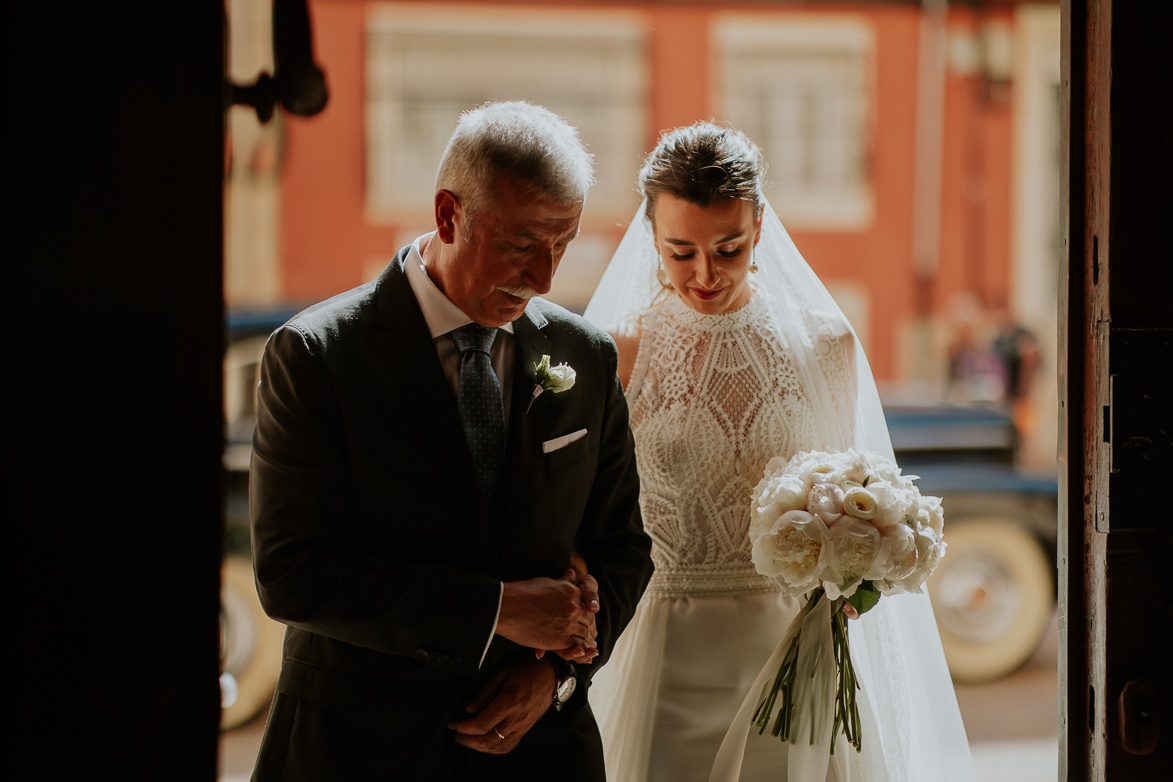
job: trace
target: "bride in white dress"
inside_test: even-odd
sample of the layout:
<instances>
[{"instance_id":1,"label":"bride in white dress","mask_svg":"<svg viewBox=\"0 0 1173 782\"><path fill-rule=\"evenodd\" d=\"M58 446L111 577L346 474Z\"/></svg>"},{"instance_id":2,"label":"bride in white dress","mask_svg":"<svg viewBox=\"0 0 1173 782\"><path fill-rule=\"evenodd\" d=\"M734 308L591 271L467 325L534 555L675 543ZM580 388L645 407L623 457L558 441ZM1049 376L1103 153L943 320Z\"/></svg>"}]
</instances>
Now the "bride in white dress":
<instances>
[{"instance_id":1,"label":"bride in white dress","mask_svg":"<svg viewBox=\"0 0 1173 782\"><path fill-rule=\"evenodd\" d=\"M803 450L867 449L892 454L874 382L851 326L801 257L762 195L765 165L758 148L741 133L705 122L666 133L641 170L640 187L645 199L587 310L587 318L611 330L620 350L620 375L627 393L640 475L644 525L653 540L654 575L631 623L592 685L589 700L601 727L609 779L625 782L787 779L789 745L748 725L763 684L777 669L776 646L802 604L753 568L747 531L752 493L769 459ZM835 780L973 780L972 761L926 596L886 597L851 627L853 657L862 682L863 752L857 753L841 739L825 773L820 769L800 782Z\"/></svg>"}]
</instances>

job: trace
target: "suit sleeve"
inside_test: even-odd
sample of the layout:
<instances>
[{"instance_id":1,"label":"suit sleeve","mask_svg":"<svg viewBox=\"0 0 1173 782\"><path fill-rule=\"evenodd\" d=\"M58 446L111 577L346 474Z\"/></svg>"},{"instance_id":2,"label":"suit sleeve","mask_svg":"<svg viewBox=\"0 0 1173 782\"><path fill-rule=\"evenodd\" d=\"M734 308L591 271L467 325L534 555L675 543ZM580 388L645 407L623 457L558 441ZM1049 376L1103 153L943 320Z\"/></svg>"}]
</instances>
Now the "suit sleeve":
<instances>
[{"instance_id":1,"label":"suit sleeve","mask_svg":"<svg viewBox=\"0 0 1173 782\"><path fill-rule=\"evenodd\" d=\"M497 578L433 563L398 562L386 552L375 551L355 536L347 505L346 428L319 337L287 324L271 336L262 360L250 479L250 512L255 573L262 606L271 617L289 625L351 644L471 674L477 670L495 622L501 586ZM413 519L391 520L407 524Z\"/></svg>"},{"instance_id":2,"label":"suit sleeve","mask_svg":"<svg viewBox=\"0 0 1173 782\"><path fill-rule=\"evenodd\" d=\"M605 336L610 380L603 415L597 471L576 542L599 586L601 608L596 616L599 656L592 665L581 667L589 674L606 662L619 636L630 620L652 574L651 541L644 531L639 505L639 484L632 433L629 427L627 403L616 371L617 357L614 344Z\"/></svg>"}]
</instances>

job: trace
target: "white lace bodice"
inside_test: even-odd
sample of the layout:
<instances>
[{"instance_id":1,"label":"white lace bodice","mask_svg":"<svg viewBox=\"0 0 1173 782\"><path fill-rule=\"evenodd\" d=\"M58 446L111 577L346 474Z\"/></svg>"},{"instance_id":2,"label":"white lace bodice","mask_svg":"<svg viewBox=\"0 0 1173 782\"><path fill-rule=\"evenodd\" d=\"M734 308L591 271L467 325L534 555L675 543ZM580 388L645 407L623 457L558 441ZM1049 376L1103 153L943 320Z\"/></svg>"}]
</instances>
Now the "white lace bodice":
<instances>
[{"instance_id":1,"label":"white lace bodice","mask_svg":"<svg viewBox=\"0 0 1173 782\"><path fill-rule=\"evenodd\" d=\"M817 436L812 403L806 396L791 354L772 325L758 293L743 308L723 315L700 315L675 296L641 314L638 356L628 390L641 484L641 502L645 527L652 539L656 572L648 591L675 594L776 589L773 582L755 573L747 534L752 493L769 459L812 447Z\"/></svg>"}]
</instances>

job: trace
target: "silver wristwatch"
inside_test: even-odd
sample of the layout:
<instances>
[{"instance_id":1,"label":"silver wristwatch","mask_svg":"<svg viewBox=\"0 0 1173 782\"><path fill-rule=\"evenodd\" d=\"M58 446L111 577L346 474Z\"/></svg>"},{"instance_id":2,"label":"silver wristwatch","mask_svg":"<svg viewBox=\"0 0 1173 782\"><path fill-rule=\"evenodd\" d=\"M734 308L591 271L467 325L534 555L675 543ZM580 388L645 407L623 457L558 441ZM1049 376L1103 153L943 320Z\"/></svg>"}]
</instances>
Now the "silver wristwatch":
<instances>
[{"instance_id":1,"label":"silver wristwatch","mask_svg":"<svg viewBox=\"0 0 1173 782\"><path fill-rule=\"evenodd\" d=\"M564 669L560 670L556 667L556 683L554 695L553 704L556 710L560 711L572 697L575 691L577 684L577 679L573 670L569 665Z\"/></svg>"}]
</instances>

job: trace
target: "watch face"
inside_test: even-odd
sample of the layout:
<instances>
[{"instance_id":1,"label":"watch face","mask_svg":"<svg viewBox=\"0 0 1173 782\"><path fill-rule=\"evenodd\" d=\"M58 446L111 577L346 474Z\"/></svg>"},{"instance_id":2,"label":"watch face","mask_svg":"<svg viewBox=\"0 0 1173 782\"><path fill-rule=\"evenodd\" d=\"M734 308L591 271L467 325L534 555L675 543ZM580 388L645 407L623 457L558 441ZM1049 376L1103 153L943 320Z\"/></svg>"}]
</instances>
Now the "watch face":
<instances>
[{"instance_id":1,"label":"watch face","mask_svg":"<svg viewBox=\"0 0 1173 782\"><path fill-rule=\"evenodd\" d=\"M574 693L576 686L576 678L572 675L562 680L558 685L556 694L556 698L559 703L565 703Z\"/></svg>"}]
</instances>

